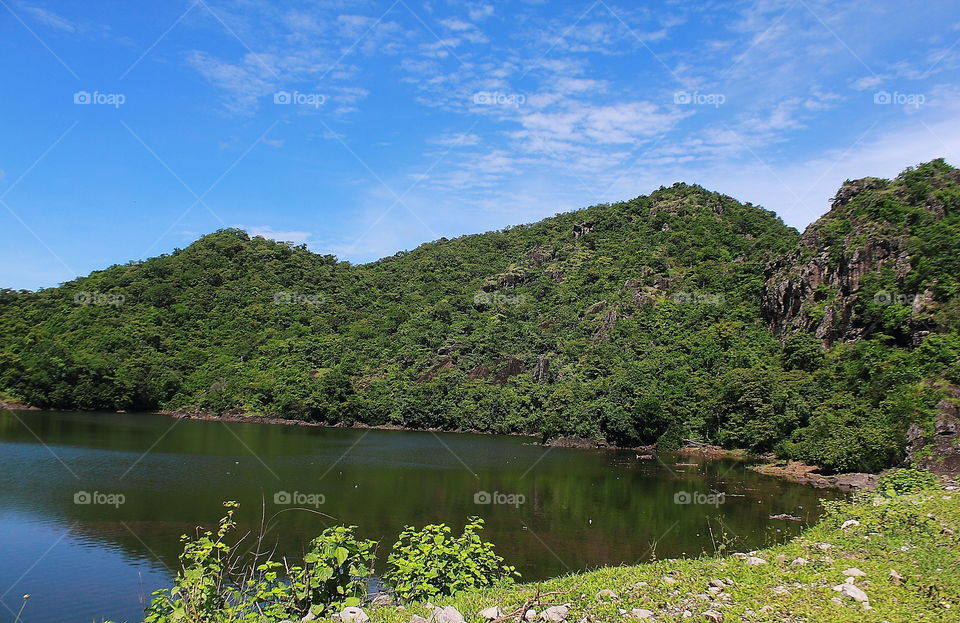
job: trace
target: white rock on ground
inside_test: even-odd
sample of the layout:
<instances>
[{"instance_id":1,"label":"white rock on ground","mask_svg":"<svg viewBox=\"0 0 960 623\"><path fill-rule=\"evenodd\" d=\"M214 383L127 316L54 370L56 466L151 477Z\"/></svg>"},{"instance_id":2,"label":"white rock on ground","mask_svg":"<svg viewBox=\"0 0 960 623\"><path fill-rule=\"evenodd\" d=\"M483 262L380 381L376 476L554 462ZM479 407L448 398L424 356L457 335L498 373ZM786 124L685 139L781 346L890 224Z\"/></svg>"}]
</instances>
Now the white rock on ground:
<instances>
[{"instance_id":1,"label":"white rock on ground","mask_svg":"<svg viewBox=\"0 0 960 623\"><path fill-rule=\"evenodd\" d=\"M652 611L647 609L639 608L635 608L630 611L630 617L640 619L648 619L654 616L656 614Z\"/></svg>"},{"instance_id":2,"label":"white rock on ground","mask_svg":"<svg viewBox=\"0 0 960 623\"><path fill-rule=\"evenodd\" d=\"M856 568L849 568L843 571L843 575L850 577L862 577L866 576L866 573Z\"/></svg>"},{"instance_id":3,"label":"white rock on ground","mask_svg":"<svg viewBox=\"0 0 960 623\"><path fill-rule=\"evenodd\" d=\"M749 556L745 561L746 565L755 566L765 564L768 562L761 558L754 556Z\"/></svg>"},{"instance_id":4,"label":"white rock on ground","mask_svg":"<svg viewBox=\"0 0 960 623\"><path fill-rule=\"evenodd\" d=\"M369 619L368 615L361 609L357 607L345 607L339 614L339 618L342 623L366 623Z\"/></svg>"},{"instance_id":5,"label":"white rock on ground","mask_svg":"<svg viewBox=\"0 0 960 623\"><path fill-rule=\"evenodd\" d=\"M567 617L569 609L566 605L561 605L559 606L552 606L545 609L541 614L542 619L550 623L562 623Z\"/></svg>"},{"instance_id":6,"label":"white rock on ground","mask_svg":"<svg viewBox=\"0 0 960 623\"><path fill-rule=\"evenodd\" d=\"M844 583L833 587L833 589L841 593L842 595L860 603L864 603L869 601L869 599L865 592L858 587L851 583L846 582Z\"/></svg>"},{"instance_id":7,"label":"white rock on ground","mask_svg":"<svg viewBox=\"0 0 960 623\"><path fill-rule=\"evenodd\" d=\"M499 607L495 606L490 606L478 612L478 616L486 620L490 621L503 617L503 612Z\"/></svg>"},{"instance_id":8,"label":"white rock on ground","mask_svg":"<svg viewBox=\"0 0 960 623\"><path fill-rule=\"evenodd\" d=\"M447 606L442 608L438 607L434 609L428 621L430 623L465 623L464 616L455 608L451 606Z\"/></svg>"},{"instance_id":9,"label":"white rock on ground","mask_svg":"<svg viewBox=\"0 0 960 623\"><path fill-rule=\"evenodd\" d=\"M846 530L851 527L859 526L860 522L854 519L850 519L843 522L841 526L841 530Z\"/></svg>"}]
</instances>

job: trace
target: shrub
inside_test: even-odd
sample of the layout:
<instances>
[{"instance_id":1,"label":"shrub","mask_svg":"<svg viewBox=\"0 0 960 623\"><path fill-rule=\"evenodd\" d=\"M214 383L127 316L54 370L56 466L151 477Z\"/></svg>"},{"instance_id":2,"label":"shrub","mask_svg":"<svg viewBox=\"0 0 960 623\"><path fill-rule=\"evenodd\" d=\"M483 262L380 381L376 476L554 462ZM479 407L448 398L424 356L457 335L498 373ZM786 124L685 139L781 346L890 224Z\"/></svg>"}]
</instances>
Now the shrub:
<instances>
[{"instance_id":1,"label":"shrub","mask_svg":"<svg viewBox=\"0 0 960 623\"><path fill-rule=\"evenodd\" d=\"M451 529L445 524L428 525L419 531L412 527L406 527L393 547L387 562L388 571L383 576L392 586L401 600L408 601L427 599L439 595L448 596L466 589L512 583L519 576L514 567L503 565L503 559L494 553L494 544L483 542L478 533L483 527L483 520L473 516L468 521L460 537L451 537Z\"/></svg>"},{"instance_id":2,"label":"shrub","mask_svg":"<svg viewBox=\"0 0 960 623\"><path fill-rule=\"evenodd\" d=\"M926 490L937 489L939 482L937 476L930 472L923 470L908 468L894 470L881 477L878 483L879 490L892 495L910 493Z\"/></svg>"},{"instance_id":3,"label":"shrub","mask_svg":"<svg viewBox=\"0 0 960 623\"><path fill-rule=\"evenodd\" d=\"M239 506L236 502L224 502L228 514L220 520L217 531L202 531L193 539L185 535L180 569L171 588L155 591L144 623L185 623L251 620L270 622L301 618L309 613L317 615L328 609L359 604L366 595L367 581L373 571L375 541L357 540L352 527L337 526L329 528L312 541L301 566L293 566L252 553L246 559L235 552L236 542L230 544L226 538L237 528L232 515Z\"/></svg>"}]
</instances>

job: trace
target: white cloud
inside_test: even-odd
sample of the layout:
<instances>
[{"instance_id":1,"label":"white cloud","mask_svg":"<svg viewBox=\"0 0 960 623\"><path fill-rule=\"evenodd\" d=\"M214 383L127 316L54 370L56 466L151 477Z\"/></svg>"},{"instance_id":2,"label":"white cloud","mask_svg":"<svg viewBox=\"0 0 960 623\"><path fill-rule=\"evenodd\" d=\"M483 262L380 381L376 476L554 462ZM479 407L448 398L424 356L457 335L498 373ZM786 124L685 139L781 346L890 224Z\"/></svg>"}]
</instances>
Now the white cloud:
<instances>
[{"instance_id":1,"label":"white cloud","mask_svg":"<svg viewBox=\"0 0 960 623\"><path fill-rule=\"evenodd\" d=\"M78 28L76 24L60 15L49 10L34 6L27 5L23 5L23 10L37 21L47 26L63 31L72 33L77 32Z\"/></svg>"},{"instance_id":2,"label":"white cloud","mask_svg":"<svg viewBox=\"0 0 960 623\"><path fill-rule=\"evenodd\" d=\"M268 225L255 226L235 225L234 227L245 230L250 236L261 236L268 239L299 244L305 244L309 243L312 237L311 232L296 230L277 230Z\"/></svg>"}]
</instances>

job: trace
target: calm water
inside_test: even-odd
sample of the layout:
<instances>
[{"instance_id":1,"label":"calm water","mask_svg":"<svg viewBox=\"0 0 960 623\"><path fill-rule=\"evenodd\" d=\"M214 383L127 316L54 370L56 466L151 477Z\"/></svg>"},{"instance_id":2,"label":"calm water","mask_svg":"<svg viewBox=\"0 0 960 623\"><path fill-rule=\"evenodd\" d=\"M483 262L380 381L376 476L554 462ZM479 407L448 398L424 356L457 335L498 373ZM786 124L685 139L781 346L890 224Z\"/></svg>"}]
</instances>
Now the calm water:
<instances>
[{"instance_id":1,"label":"calm water","mask_svg":"<svg viewBox=\"0 0 960 623\"><path fill-rule=\"evenodd\" d=\"M472 514L487 519L486 537L498 544L498 551L529 580L600 566L713 552L708 527L739 539L738 548L753 548L797 533L806 524L768 519L770 514L789 513L813 522L818 514L818 498L830 494L755 474L733 461L703 462L670 455L659 461L639 461L632 451L545 450L517 437L277 426L181 420L143 414L37 412L0 413L0 611L0 621L12 621L25 592L31 595L22 618L26 623L137 621L150 592L168 584L180 550L179 536L220 517L222 500L240 500L243 529L256 529L265 513L270 539L282 553L295 555L306 541L332 523L355 524L362 536L391 544L403 526L445 521L458 527ZM677 504L675 498L704 496L713 492L727 493L722 504ZM283 504L296 496L334 519ZM504 504L481 504L484 491Z\"/></svg>"}]
</instances>

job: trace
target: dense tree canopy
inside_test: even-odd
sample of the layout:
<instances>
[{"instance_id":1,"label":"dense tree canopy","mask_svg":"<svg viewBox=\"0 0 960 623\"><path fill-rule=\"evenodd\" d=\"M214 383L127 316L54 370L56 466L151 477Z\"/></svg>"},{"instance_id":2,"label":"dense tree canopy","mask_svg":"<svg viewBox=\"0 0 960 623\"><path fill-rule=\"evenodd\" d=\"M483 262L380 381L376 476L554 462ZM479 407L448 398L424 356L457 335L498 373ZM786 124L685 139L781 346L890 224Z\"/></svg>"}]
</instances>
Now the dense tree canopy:
<instances>
[{"instance_id":1,"label":"dense tree canopy","mask_svg":"<svg viewBox=\"0 0 960 623\"><path fill-rule=\"evenodd\" d=\"M40 407L144 410L169 409L279 416L329 422L352 422L589 437L626 445L657 443L669 447L689 438L760 451L773 450L841 470L880 467L901 461L905 426L930 420L939 382L960 380L958 321L960 317L960 175L940 160L872 187L816 224L842 248L851 221L866 221L902 232L909 240L911 270L901 275L882 267L868 277L855 311L878 328L863 340L824 347L809 331L777 336L764 324L759 306L770 263L796 250L800 236L769 211L681 183L626 202L600 205L505 230L436 241L370 264L355 266L301 247L253 237L234 229L221 230L171 254L103 270L47 290L0 293L0 392ZM911 306L876 298L879 291L933 293L922 341L903 342L917 322ZM845 262L843 248L830 261Z\"/></svg>"}]
</instances>

